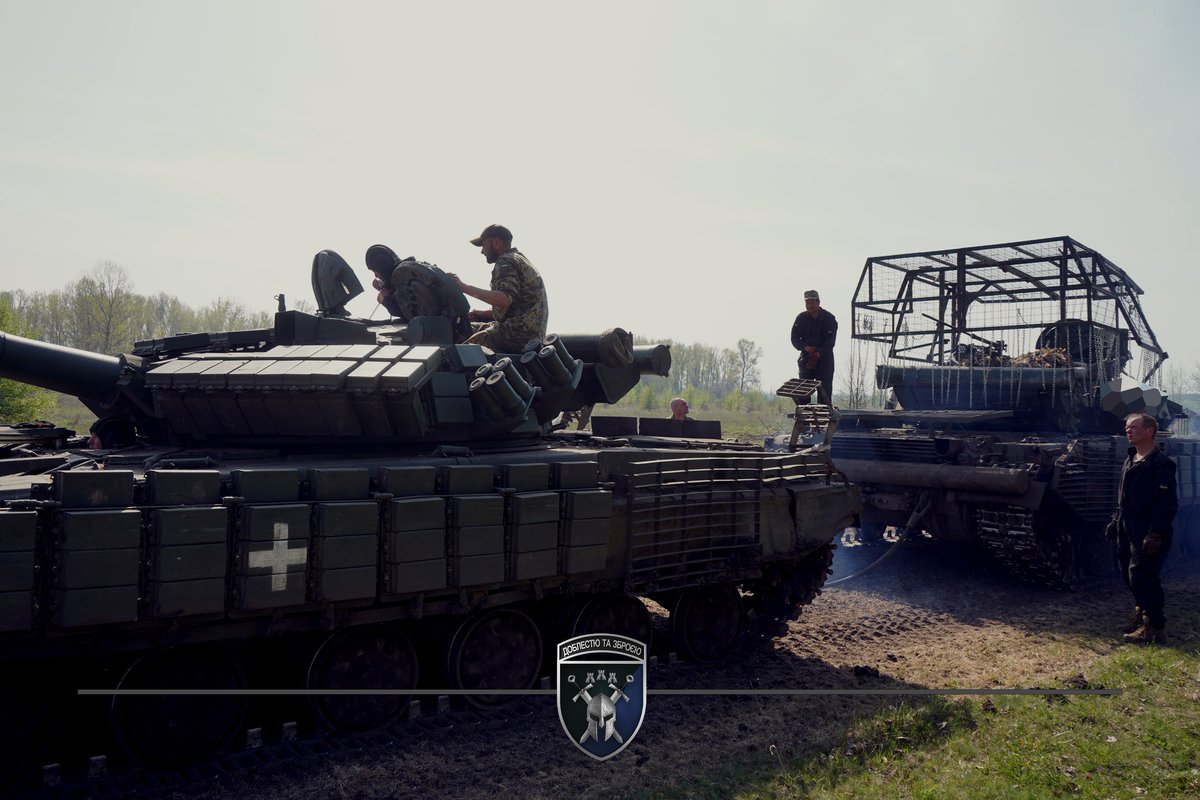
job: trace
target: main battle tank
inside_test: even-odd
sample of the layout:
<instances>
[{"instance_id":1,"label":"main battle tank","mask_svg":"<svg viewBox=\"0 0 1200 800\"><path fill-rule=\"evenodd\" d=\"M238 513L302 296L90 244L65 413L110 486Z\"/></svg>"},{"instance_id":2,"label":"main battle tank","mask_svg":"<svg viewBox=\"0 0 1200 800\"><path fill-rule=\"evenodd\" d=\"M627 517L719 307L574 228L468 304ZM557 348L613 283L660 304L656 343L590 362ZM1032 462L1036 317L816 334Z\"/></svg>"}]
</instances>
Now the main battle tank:
<instances>
[{"instance_id":1,"label":"main battle tank","mask_svg":"<svg viewBox=\"0 0 1200 800\"><path fill-rule=\"evenodd\" d=\"M466 299L442 270L375 246L367 263L391 267L398 318L379 323L349 318L343 306L362 289L346 262L330 250L318 254L312 267L317 314L280 309L270 329L170 336L136 344L131 354L110 357L0 334L0 376L75 395L107 422L98 432L130 446L90 451L44 433L0 470L0 661L7 693L1 752L8 777L26 767L108 751L88 719L100 715L125 750L146 763L179 763L226 746L247 723L248 693L260 690L308 691L316 720L340 733L376 730L407 712L412 689L458 691L481 707L504 701L486 690L529 688L540 678L548 647L572 634L611 631L649 641L652 620L640 597L652 597L669 609L673 643L687 658L715 658L729 651L743 631L747 613L768 620L791 618L820 591L830 566L833 537L852 521L857 497L821 456L773 456L736 443L680 437L602 436L567 429L560 416L620 399L646 374L667 375L671 357L666 345L637 347L621 328L598 335L551 336L509 355L458 342L470 331ZM203 700L162 690L220 690ZM384 690L371 695L320 694L333 690Z\"/></svg>"},{"instance_id":2,"label":"main battle tank","mask_svg":"<svg viewBox=\"0 0 1200 800\"><path fill-rule=\"evenodd\" d=\"M1143 292L1125 273L1100 254L1067 237L870 258L864 267L852 305L858 364L878 360L873 380L884 410L844 410L831 448L835 464L862 490L864 543L879 542L888 526L945 539L975 541L1018 579L1067 588L1083 576L1110 568L1113 550L1102 537L1115 505L1119 474L1127 449L1123 421L1130 412L1154 414L1159 424L1159 445L1178 462L1181 504L1177 541L1186 549L1194 520L1197 442L1171 435L1187 421L1180 406L1149 385L1165 358L1136 298Z\"/></svg>"}]
</instances>

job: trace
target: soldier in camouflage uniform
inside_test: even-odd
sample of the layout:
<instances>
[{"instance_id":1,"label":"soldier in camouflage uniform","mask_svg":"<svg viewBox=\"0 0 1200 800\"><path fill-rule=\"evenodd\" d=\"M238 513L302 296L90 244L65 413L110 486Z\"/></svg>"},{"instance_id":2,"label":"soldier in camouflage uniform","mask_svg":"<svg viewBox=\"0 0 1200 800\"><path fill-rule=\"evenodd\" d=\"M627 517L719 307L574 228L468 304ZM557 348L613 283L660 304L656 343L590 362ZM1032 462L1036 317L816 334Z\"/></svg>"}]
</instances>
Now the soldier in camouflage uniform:
<instances>
[{"instance_id":1,"label":"soldier in camouflage uniform","mask_svg":"<svg viewBox=\"0 0 1200 800\"><path fill-rule=\"evenodd\" d=\"M542 278L528 259L511 245L513 235L505 226L492 224L470 243L481 248L481 252L493 267L489 290L466 284L453 273L448 273L464 294L490 304L491 310L471 310L471 320L487 322L465 341L488 347L497 352L520 353L529 340L545 338L548 319L548 302Z\"/></svg>"}]
</instances>

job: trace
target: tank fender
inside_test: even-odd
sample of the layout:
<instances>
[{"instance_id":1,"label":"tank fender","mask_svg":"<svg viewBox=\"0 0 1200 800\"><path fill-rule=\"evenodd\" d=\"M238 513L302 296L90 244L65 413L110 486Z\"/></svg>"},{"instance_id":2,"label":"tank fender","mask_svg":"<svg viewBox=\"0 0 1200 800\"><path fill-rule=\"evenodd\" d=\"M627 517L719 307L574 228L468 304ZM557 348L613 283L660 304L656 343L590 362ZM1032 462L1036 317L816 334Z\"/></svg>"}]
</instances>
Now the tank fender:
<instances>
[{"instance_id":1,"label":"tank fender","mask_svg":"<svg viewBox=\"0 0 1200 800\"><path fill-rule=\"evenodd\" d=\"M1031 481L1026 491L1019 495L1006 495L1002 501L1007 504L1026 508L1037 509L1042 506L1044 495L1047 489L1047 482ZM997 501L996 495L982 492L958 491L947 491L947 502L957 502L966 504L981 503L993 503Z\"/></svg>"},{"instance_id":2,"label":"tank fender","mask_svg":"<svg viewBox=\"0 0 1200 800\"><path fill-rule=\"evenodd\" d=\"M860 504L857 487L842 485L815 485L796 488L764 489L760 508L761 530L761 544L764 558L785 557L803 555L827 544L830 539L829 532L854 525L857 520Z\"/></svg>"},{"instance_id":3,"label":"tank fender","mask_svg":"<svg viewBox=\"0 0 1200 800\"><path fill-rule=\"evenodd\" d=\"M900 462L881 462L856 459L837 459L836 465L852 482L870 484L887 484L925 488L947 489L1016 495L1021 495L1028 490L1032 479L1028 470L998 467L980 467L922 464L916 468L911 464Z\"/></svg>"}]
</instances>

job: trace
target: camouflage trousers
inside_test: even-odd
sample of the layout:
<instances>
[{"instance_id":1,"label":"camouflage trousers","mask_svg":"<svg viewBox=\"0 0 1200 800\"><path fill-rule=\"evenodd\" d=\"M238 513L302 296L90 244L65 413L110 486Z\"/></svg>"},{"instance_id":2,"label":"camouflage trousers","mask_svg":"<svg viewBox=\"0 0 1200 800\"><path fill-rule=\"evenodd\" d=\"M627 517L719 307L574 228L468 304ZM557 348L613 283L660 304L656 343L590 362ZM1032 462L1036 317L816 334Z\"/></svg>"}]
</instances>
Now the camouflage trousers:
<instances>
[{"instance_id":1,"label":"camouflage trousers","mask_svg":"<svg viewBox=\"0 0 1200 800\"><path fill-rule=\"evenodd\" d=\"M494 321L484 324L476 329L474 333L467 338L464 343L481 345L500 353L510 353L514 354L523 352L526 343L537 336L519 332L515 336L509 331L500 329Z\"/></svg>"}]
</instances>

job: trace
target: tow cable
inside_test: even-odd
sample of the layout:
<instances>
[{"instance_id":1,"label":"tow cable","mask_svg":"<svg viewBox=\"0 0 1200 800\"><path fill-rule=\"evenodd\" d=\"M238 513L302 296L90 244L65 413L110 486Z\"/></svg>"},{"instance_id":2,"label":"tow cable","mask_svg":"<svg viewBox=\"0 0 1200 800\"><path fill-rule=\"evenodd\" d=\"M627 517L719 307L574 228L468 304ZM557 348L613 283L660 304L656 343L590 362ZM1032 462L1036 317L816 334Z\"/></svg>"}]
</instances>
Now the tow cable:
<instances>
[{"instance_id":1,"label":"tow cable","mask_svg":"<svg viewBox=\"0 0 1200 800\"><path fill-rule=\"evenodd\" d=\"M858 577L872 570L891 556L910 536L920 521L928 512L932 504L931 497L927 488L921 494L913 511L896 541L881 556L858 572L826 583L824 587L836 585Z\"/></svg>"}]
</instances>

